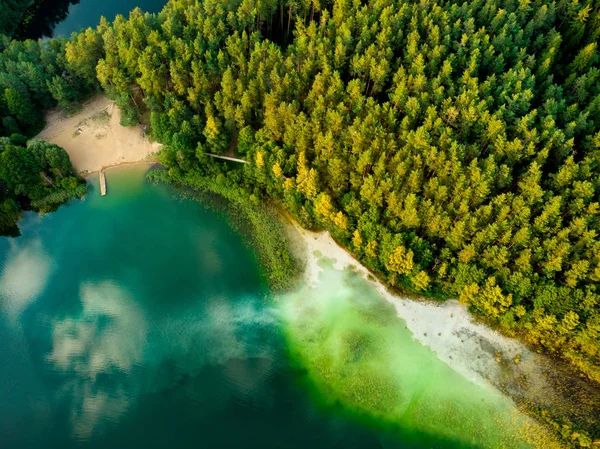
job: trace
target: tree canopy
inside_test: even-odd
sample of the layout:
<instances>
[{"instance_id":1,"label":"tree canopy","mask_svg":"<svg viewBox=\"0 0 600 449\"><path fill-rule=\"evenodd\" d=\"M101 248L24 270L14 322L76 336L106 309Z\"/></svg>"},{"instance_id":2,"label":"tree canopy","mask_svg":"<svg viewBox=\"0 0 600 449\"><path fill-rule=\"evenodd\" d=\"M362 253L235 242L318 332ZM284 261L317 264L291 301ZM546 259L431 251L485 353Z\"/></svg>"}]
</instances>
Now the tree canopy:
<instances>
[{"instance_id":1,"label":"tree canopy","mask_svg":"<svg viewBox=\"0 0 600 449\"><path fill-rule=\"evenodd\" d=\"M0 235L18 235L17 221L21 218L23 209L33 209L40 212L48 212L54 210L61 204L71 198L81 196L86 192L85 183L74 174L68 155L64 149L58 146L39 139L28 140L25 136L14 134L9 138L0 136Z\"/></svg>"}]
</instances>

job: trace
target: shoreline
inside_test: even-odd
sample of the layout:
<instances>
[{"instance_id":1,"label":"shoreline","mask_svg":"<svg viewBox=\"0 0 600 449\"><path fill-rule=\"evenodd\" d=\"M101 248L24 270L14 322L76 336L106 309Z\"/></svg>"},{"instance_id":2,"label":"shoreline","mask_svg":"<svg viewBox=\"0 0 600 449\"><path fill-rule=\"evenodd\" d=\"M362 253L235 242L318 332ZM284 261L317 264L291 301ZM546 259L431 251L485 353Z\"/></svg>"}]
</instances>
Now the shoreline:
<instances>
[{"instance_id":1,"label":"shoreline","mask_svg":"<svg viewBox=\"0 0 600 449\"><path fill-rule=\"evenodd\" d=\"M485 363L477 366L460 364L460 351L466 340L459 338L471 330L472 337L481 335L498 344L509 356L516 357L518 353L532 352L521 343L503 336L496 331L480 323L475 322L465 307L456 300L437 302L425 298L418 300L402 297L390 292L382 282L331 237L328 231L314 232L304 229L295 220L290 222L297 237L300 237L305 253L302 258L304 263L303 279L312 287L317 283L322 270L318 264L319 258L314 252L322 253L322 257L333 261L333 265L337 270L352 269L358 273L373 286L384 299L395 307L397 316L406 322L406 326L416 340L436 353L439 358L464 377L474 383L484 386L496 386L485 374L489 372L487 369L499 364L491 358ZM527 353L528 358L536 355ZM447 323L440 328L439 323ZM437 337L441 330L443 336ZM289 216L285 220L292 220Z\"/></svg>"},{"instance_id":2,"label":"shoreline","mask_svg":"<svg viewBox=\"0 0 600 449\"><path fill-rule=\"evenodd\" d=\"M105 166L95 171L79 173L80 176L87 181L87 180L93 176L98 175L101 171L105 171L117 168L121 168L123 167L139 165L158 166L163 166L156 160L140 160L142 161L124 162Z\"/></svg>"},{"instance_id":3,"label":"shoreline","mask_svg":"<svg viewBox=\"0 0 600 449\"><path fill-rule=\"evenodd\" d=\"M301 279L312 287L317 283L322 269L319 265L320 260L329 259L337 270L352 269L373 286L383 299L394 306L397 317L403 321L415 340L435 353L438 358L461 376L477 385L499 392L511 400L515 406L558 435L564 420L575 421L579 426L568 426L575 435L580 425L585 431L593 427L595 414L600 408L600 393L587 382L565 369L547 356L537 353L515 338L508 337L486 324L478 321L464 305L455 300L439 302L422 297L413 299L391 292L379 278L355 259L353 255L335 241L328 231L313 232L305 229L287 212L283 210L280 214L288 233L290 249L297 259L301 261L300 270ZM593 440L592 447L600 446L600 441Z\"/></svg>"}]
</instances>

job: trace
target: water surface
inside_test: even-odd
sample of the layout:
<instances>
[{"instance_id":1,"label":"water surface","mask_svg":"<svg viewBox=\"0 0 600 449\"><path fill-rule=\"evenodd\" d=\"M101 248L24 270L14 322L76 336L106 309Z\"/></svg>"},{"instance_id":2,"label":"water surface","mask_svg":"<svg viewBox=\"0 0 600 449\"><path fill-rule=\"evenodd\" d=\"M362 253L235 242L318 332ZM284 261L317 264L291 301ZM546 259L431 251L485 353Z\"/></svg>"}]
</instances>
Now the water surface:
<instances>
[{"instance_id":1,"label":"water surface","mask_svg":"<svg viewBox=\"0 0 600 449\"><path fill-rule=\"evenodd\" d=\"M31 213L19 224L23 235L16 239L0 238L0 446L4 449L53 448L320 448L428 448L527 447L521 440L510 438L522 430L523 419L503 396L466 382L416 341L368 283L353 274L337 271L325 262L321 285L273 297L252 251L232 228L226 215L189 200L181 199L166 187L146 183L144 166L108 170L108 195L101 198L95 176L87 197L42 217Z\"/></svg>"},{"instance_id":2,"label":"water surface","mask_svg":"<svg viewBox=\"0 0 600 449\"><path fill-rule=\"evenodd\" d=\"M101 16L105 18L112 22L118 13L127 17L130 11L138 7L145 12L155 13L160 12L168 0L79 0L79 2L69 6L67 17L61 22L56 25L53 32L53 36L68 36L72 33L88 27L94 28L99 24Z\"/></svg>"},{"instance_id":3,"label":"water surface","mask_svg":"<svg viewBox=\"0 0 600 449\"><path fill-rule=\"evenodd\" d=\"M290 365L262 273L251 251L231 228L225 216L192 201L178 199L165 187L146 184L143 166L108 171L108 195L101 198L95 176L87 199L60 208L56 213L40 216L30 213L20 225L23 235L17 239L0 238L0 421L0 447L20 449L45 447L126 448L202 447L245 448L359 448L377 447L390 439L396 447L404 447L389 433L361 425L341 411L322 408L307 396L298 372Z\"/></svg>"},{"instance_id":4,"label":"water surface","mask_svg":"<svg viewBox=\"0 0 600 449\"><path fill-rule=\"evenodd\" d=\"M15 34L15 38L20 40L46 37L69 36L73 33L89 27L95 28L99 24L101 16L105 18L112 22L118 13L128 18L130 11L138 7L146 12L158 13L169 0L46 0L36 2L25 15L25 19Z\"/></svg>"}]
</instances>

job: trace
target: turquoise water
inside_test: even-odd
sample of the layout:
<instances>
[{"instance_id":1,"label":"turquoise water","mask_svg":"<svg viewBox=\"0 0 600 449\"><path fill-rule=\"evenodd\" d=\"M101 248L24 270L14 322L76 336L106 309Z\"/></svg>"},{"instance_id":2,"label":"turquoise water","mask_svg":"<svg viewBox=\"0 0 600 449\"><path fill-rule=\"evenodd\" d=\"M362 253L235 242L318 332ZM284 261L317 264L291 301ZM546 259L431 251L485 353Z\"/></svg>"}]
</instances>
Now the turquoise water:
<instances>
[{"instance_id":1,"label":"turquoise water","mask_svg":"<svg viewBox=\"0 0 600 449\"><path fill-rule=\"evenodd\" d=\"M127 17L132 9L138 7L147 12L159 12L167 2L167 0L80 0L77 4L69 6L68 17L54 28L54 36L68 36L73 32L89 27L95 28L100 22L100 17L105 17L111 22L117 14L121 14Z\"/></svg>"},{"instance_id":2,"label":"turquoise water","mask_svg":"<svg viewBox=\"0 0 600 449\"><path fill-rule=\"evenodd\" d=\"M167 0L81 0L76 4L70 5L68 11L68 15L65 20L56 25L53 32L53 36L68 36L73 32L78 31L83 28L91 27L95 28L98 24L102 16L106 17L109 21L113 21L117 14L121 14L127 17L130 11L139 6L144 11L154 13L159 12L167 2Z\"/></svg>"},{"instance_id":3,"label":"turquoise water","mask_svg":"<svg viewBox=\"0 0 600 449\"><path fill-rule=\"evenodd\" d=\"M94 28L99 24L101 16L112 22L118 14L128 17L130 11L137 7L146 12L158 13L169 0L46 0L36 3L33 13L27 14L27 23L22 23L15 36L19 40L61 36L69 37L72 33L88 27Z\"/></svg>"},{"instance_id":4,"label":"turquoise water","mask_svg":"<svg viewBox=\"0 0 600 449\"><path fill-rule=\"evenodd\" d=\"M30 213L21 224L23 236L17 239L0 238L0 441L2 449L52 447L120 448L213 447L235 448L378 447L392 436L358 424L340 412L324 409L311 401L298 379L302 376L290 366L262 276L253 254L229 225L226 217L191 201L176 199L166 187L148 185L144 179L145 167L109 170L107 197L99 196L96 176L88 198L42 217Z\"/></svg>"},{"instance_id":5,"label":"turquoise water","mask_svg":"<svg viewBox=\"0 0 600 449\"><path fill-rule=\"evenodd\" d=\"M525 447L521 442L513 445L511 436L521 430L524 418L514 415L508 400L466 382L416 342L370 285L351 273L339 272L326 265L320 286L272 298L252 251L229 225L228 217L193 201L180 199L167 188L146 183L144 165L107 171L108 195L101 198L95 176L88 197L42 217L29 213L20 225L23 235L17 239L0 238L0 445L1 449L56 448L341 448L436 448Z\"/></svg>"}]
</instances>

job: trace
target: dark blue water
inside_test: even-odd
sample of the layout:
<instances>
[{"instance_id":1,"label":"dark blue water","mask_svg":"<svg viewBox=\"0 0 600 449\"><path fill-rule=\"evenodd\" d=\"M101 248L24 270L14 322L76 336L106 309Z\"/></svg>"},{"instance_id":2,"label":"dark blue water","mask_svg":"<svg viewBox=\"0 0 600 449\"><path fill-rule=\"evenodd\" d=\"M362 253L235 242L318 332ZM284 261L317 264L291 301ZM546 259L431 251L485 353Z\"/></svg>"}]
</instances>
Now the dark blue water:
<instances>
[{"instance_id":1,"label":"dark blue water","mask_svg":"<svg viewBox=\"0 0 600 449\"><path fill-rule=\"evenodd\" d=\"M70 6L68 10L68 15L65 20L57 24L54 30L54 36L69 36L72 32L81 30L83 28L91 27L95 28L98 24L102 16L112 22L118 13L127 17L130 11L137 7L147 12L156 13L160 11L167 2L167 0L80 0L79 3Z\"/></svg>"}]
</instances>

